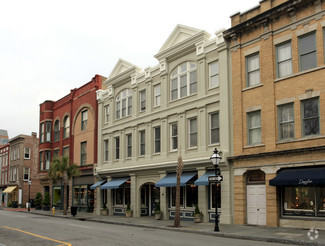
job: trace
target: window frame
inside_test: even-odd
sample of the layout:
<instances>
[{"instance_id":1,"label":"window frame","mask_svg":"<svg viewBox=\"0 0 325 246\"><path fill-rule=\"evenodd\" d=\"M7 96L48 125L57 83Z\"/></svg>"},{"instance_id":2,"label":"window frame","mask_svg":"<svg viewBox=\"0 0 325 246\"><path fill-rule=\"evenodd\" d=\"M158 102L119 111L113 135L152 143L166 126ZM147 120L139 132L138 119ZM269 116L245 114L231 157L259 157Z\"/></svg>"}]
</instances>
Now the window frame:
<instances>
[{"instance_id":1,"label":"window frame","mask_svg":"<svg viewBox=\"0 0 325 246\"><path fill-rule=\"evenodd\" d=\"M178 123L176 122L174 122L170 124L170 149L171 151L175 151L178 150ZM173 135L174 131L173 133L173 127L176 126L176 135ZM174 145L174 141L176 141L176 148L173 148Z\"/></svg>"},{"instance_id":2,"label":"window frame","mask_svg":"<svg viewBox=\"0 0 325 246\"><path fill-rule=\"evenodd\" d=\"M84 131L82 130L87 130L88 120L88 109L84 109L86 110L82 110L81 113L81 130Z\"/></svg>"},{"instance_id":3,"label":"window frame","mask_svg":"<svg viewBox=\"0 0 325 246\"><path fill-rule=\"evenodd\" d=\"M247 144L250 146L259 145L257 144L262 144L262 123L261 114L261 110L257 110L255 111L247 112ZM260 129L260 141L256 142L252 142L251 136L250 132L258 129ZM259 116L260 125L259 126L251 127L251 120L250 120L253 115L255 115L258 114Z\"/></svg>"},{"instance_id":4,"label":"window frame","mask_svg":"<svg viewBox=\"0 0 325 246\"><path fill-rule=\"evenodd\" d=\"M23 181L29 181L30 179L30 168L28 167L24 167L23 170ZM27 174L28 178L27 179L25 178L26 172L25 172L27 169Z\"/></svg>"},{"instance_id":5,"label":"window frame","mask_svg":"<svg viewBox=\"0 0 325 246\"><path fill-rule=\"evenodd\" d=\"M188 119L188 148L197 148L198 144L198 122L197 117L193 117L193 118ZM192 124L195 120L196 124L195 131L192 132ZM191 143L192 138L191 137L195 135L196 137L195 145L193 145L192 141Z\"/></svg>"},{"instance_id":6,"label":"window frame","mask_svg":"<svg viewBox=\"0 0 325 246\"><path fill-rule=\"evenodd\" d=\"M63 139L66 139L70 137L70 118L67 114L64 118L63 123Z\"/></svg>"},{"instance_id":7,"label":"window frame","mask_svg":"<svg viewBox=\"0 0 325 246\"><path fill-rule=\"evenodd\" d=\"M124 89L116 96L115 103L115 118L117 119L121 119L129 116L132 115L132 90L130 89Z\"/></svg>"},{"instance_id":8,"label":"window frame","mask_svg":"<svg viewBox=\"0 0 325 246\"><path fill-rule=\"evenodd\" d=\"M47 171L50 169L51 155L51 151L49 150L45 150L44 153L44 170Z\"/></svg>"},{"instance_id":9,"label":"window frame","mask_svg":"<svg viewBox=\"0 0 325 246\"><path fill-rule=\"evenodd\" d=\"M127 158L131 158L132 156L132 133L128 133L130 134L126 134L126 156Z\"/></svg>"},{"instance_id":10,"label":"window frame","mask_svg":"<svg viewBox=\"0 0 325 246\"><path fill-rule=\"evenodd\" d=\"M209 114L209 118L210 128L209 126L210 134L210 144L213 145L211 144L216 144L220 143L220 119L219 110L218 112L214 112ZM212 118L214 115L217 115L217 126L213 127L213 123ZM217 141L215 142L213 142L213 131L217 131Z\"/></svg>"},{"instance_id":11,"label":"window frame","mask_svg":"<svg viewBox=\"0 0 325 246\"><path fill-rule=\"evenodd\" d=\"M146 111L146 90L144 89L140 91L139 94L139 111L142 112Z\"/></svg>"},{"instance_id":12,"label":"window frame","mask_svg":"<svg viewBox=\"0 0 325 246\"><path fill-rule=\"evenodd\" d=\"M140 132L139 130L139 156L144 156L146 153L145 146L146 148L145 141L145 130L141 130Z\"/></svg>"},{"instance_id":13,"label":"window frame","mask_svg":"<svg viewBox=\"0 0 325 246\"><path fill-rule=\"evenodd\" d=\"M103 143L104 149L103 153L104 152L103 160L104 162L108 162L109 158L109 141L108 139L104 139L104 145Z\"/></svg>"},{"instance_id":14,"label":"window frame","mask_svg":"<svg viewBox=\"0 0 325 246\"><path fill-rule=\"evenodd\" d=\"M56 142L60 140L60 121L58 120L57 119L54 123L54 142Z\"/></svg>"},{"instance_id":15,"label":"window frame","mask_svg":"<svg viewBox=\"0 0 325 246\"><path fill-rule=\"evenodd\" d=\"M80 166L88 165L87 164L87 141L83 141L85 142L81 142L80 145Z\"/></svg>"},{"instance_id":16,"label":"window frame","mask_svg":"<svg viewBox=\"0 0 325 246\"><path fill-rule=\"evenodd\" d=\"M292 55L292 44L291 40L288 40L288 41L278 44L274 47L276 47L276 72L277 78L283 78L289 76L293 74L293 70ZM279 56L280 52L279 49L290 44L290 58L284 59L286 60L279 61ZM291 68L291 72L287 74L283 75L280 75L280 68L282 64L284 64L289 61L290 61Z\"/></svg>"},{"instance_id":17,"label":"window frame","mask_svg":"<svg viewBox=\"0 0 325 246\"><path fill-rule=\"evenodd\" d=\"M245 57L246 73L246 87L251 87L256 86L260 84L261 84L261 80L260 61L260 56L259 52L255 52L255 53L249 55ZM249 70L249 64L250 60L254 58L254 57L258 57L258 69L253 70ZM249 75L254 73L257 72L258 70L258 83L254 83L250 81L250 77Z\"/></svg>"},{"instance_id":18,"label":"window frame","mask_svg":"<svg viewBox=\"0 0 325 246\"><path fill-rule=\"evenodd\" d=\"M160 106L161 104L161 84L156 84L158 85L154 85L154 107Z\"/></svg>"},{"instance_id":19,"label":"window frame","mask_svg":"<svg viewBox=\"0 0 325 246\"><path fill-rule=\"evenodd\" d=\"M320 135L321 131L320 116L320 102L319 97L312 97L314 98L309 98L301 101L301 118L302 124L301 122L302 130L302 137L315 136ZM307 119L304 116L304 103L309 102L307 101L317 100L317 107L318 115L316 116L310 117ZM306 135L305 130L305 121L307 120L314 119L314 118L318 118L318 133L312 134L310 134Z\"/></svg>"},{"instance_id":20,"label":"window frame","mask_svg":"<svg viewBox=\"0 0 325 246\"><path fill-rule=\"evenodd\" d=\"M46 121L45 124L45 142L51 142L51 136L52 122L50 121Z\"/></svg>"},{"instance_id":21,"label":"window frame","mask_svg":"<svg viewBox=\"0 0 325 246\"><path fill-rule=\"evenodd\" d=\"M105 105L104 108L104 122L105 124L109 123L109 105Z\"/></svg>"},{"instance_id":22,"label":"window frame","mask_svg":"<svg viewBox=\"0 0 325 246\"><path fill-rule=\"evenodd\" d=\"M119 160L120 158L120 137L116 137L114 138L115 150L115 160Z\"/></svg>"},{"instance_id":23,"label":"window frame","mask_svg":"<svg viewBox=\"0 0 325 246\"><path fill-rule=\"evenodd\" d=\"M191 61L187 61L180 64L173 69L170 75L170 101L174 101L193 95L197 93L197 66L196 62ZM195 81L191 83L191 74L192 74L195 73ZM185 75L186 77L186 84L182 82L182 77L183 79ZM186 89L186 95L181 95L185 87ZM182 68L185 63L186 65L186 70L182 70ZM195 86L195 92L191 90L192 86ZM176 92L177 95L174 99L173 92ZM174 86L174 81L178 82L177 83L177 87ZM194 67L190 66L194 65Z\"/></svg>"},{"instance_id":24,"label":"window frame","mask_svg":"<svg viewBox=\"0 0 325 246\"><path fill-rule=\"evenodd\" d=\"M161 127L159 126L155 127L154 128L154 153L156 154L161 153ZM157 132L159 129L159 135L158 137L158 132Z\"/></svg>"},{"instance_id":25,"label":"window frame","mask_svg":"<svg viewBox=\"0 0 325 246\"><path fill-rule=\"evenodd\" d=\"M212 62L211 61L208 65L209 69L209 88L212 89L210 88L215 88L220 86L219 67L219 60L217 60ZM211 67L215 64L216 64L216 68L217 72L212 74L213 68ZM217 78L217 80L216 85L213 85L212 82L213 78Z\"/></svg>"},{"instance_id":26,"label":"window frame","mask_svg":"<svg viewBox=\"0 0 325 246\"><path fill-rule=\"evenodd\" d=\"M294 107L294 103L286 103L288 104L278 105L277 109L278 111L278 139L281 140L291 140L295 138L295 118ZM293 136L291 137L282 137L282 133L281 135L282 130L282 126L285 125L289 125L287 124L292 124L293 130ZM282 110L289 107L292 108L293 118L292 120L282 121Z\"/></svg>"},{"instance_id":27,"label":"window frame","mask_svg":"<svg viewBox=\"0 0 325 246\"><path fill-rule=\"evenodd\" d=\"M32 159L30 158L31 152L31 148L27 147L24 147L24 159ZM28 154L27 152L28 156L26 158L26 149L28 149Z\"/></svg>"},{"instance_id":28,"label":"window frame","mask_svg":"<svg viewBox=\"0 0 325 246\"><path fill-rule=\"evenodd\" d=\"M304 71L317 67L317 38L316 31L312 31L310 32L305 34L298 37L298 47L299 65L299 70L300 72ZM303 53L302 52L302 39L313 35L314 37L314 48L315 48L314 50ZM315 66L304 68L302 68L302 56L310 54L312 54L313 52L315 57L314 63L315 61ZM307 46L310 47L310 45Z\"/></svg>"}]
</instances>

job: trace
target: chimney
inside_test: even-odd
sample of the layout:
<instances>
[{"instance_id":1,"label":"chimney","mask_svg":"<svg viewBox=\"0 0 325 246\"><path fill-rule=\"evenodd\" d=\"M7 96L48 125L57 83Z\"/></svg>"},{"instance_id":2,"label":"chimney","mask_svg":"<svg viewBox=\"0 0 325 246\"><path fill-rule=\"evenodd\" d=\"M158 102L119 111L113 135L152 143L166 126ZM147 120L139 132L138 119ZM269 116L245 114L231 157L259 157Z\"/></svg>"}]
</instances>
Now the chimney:
<instances>
[{"instance_id":1,"label":"chimney","mask_svg":"<svg viewBox=\"0 0 325 246\"><path fill-rule=\"evenodd\" d=\"M31 135L32 136L35 138L37 137L37 133L36 132L32 132Z\"/></svg>"}]
</instances>

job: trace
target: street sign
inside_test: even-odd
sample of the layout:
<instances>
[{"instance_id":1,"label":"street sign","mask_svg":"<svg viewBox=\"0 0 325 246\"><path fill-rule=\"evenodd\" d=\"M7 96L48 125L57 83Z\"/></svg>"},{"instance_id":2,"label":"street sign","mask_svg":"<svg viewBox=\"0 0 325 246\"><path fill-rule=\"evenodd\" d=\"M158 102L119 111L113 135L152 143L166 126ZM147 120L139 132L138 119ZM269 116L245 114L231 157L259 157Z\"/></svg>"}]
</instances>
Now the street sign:
<instances>
[{"instance_id":1,"label":"street sign","mask_svg":"<svg viewBox=\"0 0 325 246\"><path fill-rule=\"evenodd\" d=\"M212 183L217 183L223 181L223 176L219 175L217 176L210 176L208 177L208 181Z\"/></svg>"}]
</instances>

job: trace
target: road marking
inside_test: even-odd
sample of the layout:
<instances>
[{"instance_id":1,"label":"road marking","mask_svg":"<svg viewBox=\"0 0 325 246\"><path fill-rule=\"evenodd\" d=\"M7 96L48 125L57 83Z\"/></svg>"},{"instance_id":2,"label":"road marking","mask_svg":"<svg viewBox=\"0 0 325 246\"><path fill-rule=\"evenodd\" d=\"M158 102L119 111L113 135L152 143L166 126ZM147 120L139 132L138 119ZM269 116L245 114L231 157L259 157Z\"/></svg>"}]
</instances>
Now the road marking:
<instances>
[{"instance_id":1,"label":"road marking","mask_svg":"<svg viewBox=\"0 0 325 246\"><path fill-rule=\"evenodd\" d=\"M2 226L5 228L18 231L21 232L37 237L48 240L61 243L61 245L70 246L72 246L72 244L65 242L64 242L57 240L49 238L35 234L25 231L18 229L5 226Z\"/></svg>"},{"instance_id":2,"label":"road marking","mask_svg":"<svg viewBox=\"0 0 325 246\"><path fill-rule=\"evenodd\" d=\"M87 229L91 229L91 227L81 225L73 224L69 224L67 225L78 227Z\"/></svg>"}]
</instances>

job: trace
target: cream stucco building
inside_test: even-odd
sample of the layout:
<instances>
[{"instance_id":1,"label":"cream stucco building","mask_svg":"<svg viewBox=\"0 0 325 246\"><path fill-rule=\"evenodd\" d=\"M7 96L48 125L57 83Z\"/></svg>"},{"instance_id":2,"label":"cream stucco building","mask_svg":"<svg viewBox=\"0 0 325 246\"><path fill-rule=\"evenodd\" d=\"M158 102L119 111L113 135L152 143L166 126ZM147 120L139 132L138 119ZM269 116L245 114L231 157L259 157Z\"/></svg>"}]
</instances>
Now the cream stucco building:
<instances>
[{"instance_id":1,"label":"cream stucco building","mask_svg":"<svg viewBox=\"0 0 325 246\"><path fill-rule=\"evenodd\" d=\"M231 153L232 123L230 55L221 30L213 37L205 31L181 25L177 25L159 51L154 57L158 60L158 65L142 69L124 60L120 59L104 83L108 89L97 91L98 109L98 163L94 170L98 182L92 188L96 189L96 210L98 214L105 203L110 215L123 215L128 203L136 217L153 215L155 206L159 203L164 219L173 219L175 207L175 175L178 157L181 156L184 163L182 183L181 219L191 219L196 203L203 212L204 221L214 220L215 212L215 186L208 183L208 174L213 175L213 166L209 158L215 148L222 152L223 158L220 166L223 180L218 189L221 203L221 223L233 223L233 202L232 198L233 188L232 169L227 160Z\"/></svg>"}]
</instances>

